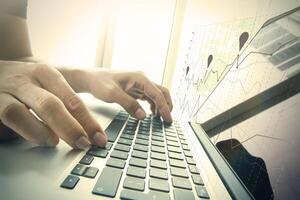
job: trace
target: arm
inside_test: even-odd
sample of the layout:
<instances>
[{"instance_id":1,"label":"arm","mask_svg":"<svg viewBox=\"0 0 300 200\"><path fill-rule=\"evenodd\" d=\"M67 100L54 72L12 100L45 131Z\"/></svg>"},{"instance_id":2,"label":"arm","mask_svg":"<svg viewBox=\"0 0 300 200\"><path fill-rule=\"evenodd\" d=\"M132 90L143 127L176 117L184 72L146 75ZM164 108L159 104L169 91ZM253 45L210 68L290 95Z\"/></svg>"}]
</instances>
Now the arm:
<instances>
[{"instance_id":1,"label":"arm","mask_svg":"<svg viewBox=\"0 0 300 200\"><path fill-rule=\"evenodd\" d=\"M158 111L165 121L171 122L172 118L170 114L172 107L172 102L168 90L150 81L142 73L136 72L119 72L100 70L87 70L64 68L58 70L55 68L36 60L32 56L28 34L26 21L12 18L3 17L1 23L9 28L0 30L0 35L6 36L2 40L6 45L0 47L0 120L5 126L10 128L26 139L40 145L55 146L60 138L64 140L72 147L82 149L88 146L92 143L101 146L106 144L107 137L101 127L89 112L87 108L76 94L79 92L89 92L101 100L108 102L114 102L118 103L133 116L139 119L143 119L146 114L136 99L141 99L149 102L153 112ZM42 122L33 116L28 109L32 110L38 115ZM11 28L9 23L12 23Z\"/></svg>"}]
</instances>

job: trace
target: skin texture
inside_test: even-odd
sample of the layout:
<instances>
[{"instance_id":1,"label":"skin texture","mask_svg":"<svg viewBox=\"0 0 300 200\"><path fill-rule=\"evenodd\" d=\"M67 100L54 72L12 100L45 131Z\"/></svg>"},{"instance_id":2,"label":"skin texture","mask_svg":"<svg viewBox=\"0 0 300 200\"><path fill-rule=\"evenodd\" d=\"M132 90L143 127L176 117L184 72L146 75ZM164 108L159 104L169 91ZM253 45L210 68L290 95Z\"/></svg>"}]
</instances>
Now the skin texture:
<instances>
[{"instance_id":1,"label":"skin texture","mask_svg":"<svg viewBox=\"0 0 300 200\"><path fill-rule=\"evenodd\" d=\"M80 149L84 149L91 144L95 144L101 146L105 146L107 139L106 134L98 123L92 116L77 94L81 92L88 92L92 94L96 97L106 102L115 102L119 104L129 113L133 116L139 119L145 118L146 113L135 99L140 99L148 101L152 111L161 115L164 120L171 123L172 118L170 113L172 109L172 103L170 95L167 89L152 82L142 72L124 72L97 70L83 70L67 68L56 69L55 67L38 61L32 57L27 29L26 21L23 19L0 14L0 39L3 43L0 47L0 141L11 137L15 133L36 144L43 146L56 146L60 139L62 139L73 148Z\"/></svg>"}]
</instances>

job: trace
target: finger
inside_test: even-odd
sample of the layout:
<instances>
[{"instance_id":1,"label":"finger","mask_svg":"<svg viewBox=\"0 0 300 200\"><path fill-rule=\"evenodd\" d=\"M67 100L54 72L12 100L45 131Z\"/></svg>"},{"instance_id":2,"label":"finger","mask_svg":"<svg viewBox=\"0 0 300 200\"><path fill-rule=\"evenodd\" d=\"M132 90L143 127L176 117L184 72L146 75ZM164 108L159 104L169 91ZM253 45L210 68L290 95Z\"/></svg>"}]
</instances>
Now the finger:
<instances>
[{"instance_id":1,"label":"finger","mask_svg":"<svg viewBox=\"0 0 300 200\"><path fill-rule=\"evenodd\" d=\"M145 77L143 87L144 85L144 91L145 95L149 97L155 104L160 114L165 121L171 123L172 121L171 113L170 112L169 107L162 92L151 82L146 78Z\"/></svg>"},{"instance_id":2,"label":"finger","mask_svg":"<svg viewBox=\"0 0 300 200\"><path fill-rule=\"evenodd\" d=\"M173 108L173 104L172 101L171 96L168 89L164 87L157 84L155 85L160 89L164 96L169 107L169 109L171 112Z\"/></svg>"},{"instance_id":3,"label":"finger","mask_svg":"<svg viewBox=\"0 0 300 200\"><path fill-rule=\"evenodd\" d=\"M59 141L59 139L56 134L44 124L40 121L30 112L26 106L13 97L7 94L0 94L0 101L1 102L0 109L0 119L6 127L10 127L14 131L27 140L39 145L46 146L56 146Z\"/></svg>"},{"instance_id":4,"label":"finger","mask_svg":"<svg viewBox=\"0 0 300 200\"><path fill-rule=\"evenodd\" d=\"M80 124L87 133L90 140L95 144L104 147L107 142L107 137L105 133L99 124L95 119L90 113L87 108L82 101L76 94L72 88L69 85L62 75L57 71L50 68L46 68L43 70L47 70L49 75L45 77L45 76L41 75L45 73L45 71L38 72L36 77L41 84L43 88L52 93L60 99L64 104L67 109L70 113Z\"/></svg>"},{"instance_id":5,"label":"finger","mask_svg":"<svg viewBox=\"0 0 300 200\"><path fill-rule=\"evenodd\" d=\"M63 104L56 96L49 92L45 90L30 83L28 83L21 86L16 90L9 91L15 96L34 111L55 133L67 143L74 148L80 149L84 149L88 147L90 143L84 130L81 126L73 117L67 110Z\"/></svg>"},{"instance_id":6,"label":"finger","mask_svg":"<svg viewBox=\"0 0 300 200\"><path fill-rule=\"evenodd\" d=\"M137 101L132 97L123 91L121 88L117 87L112 91L112 92L111 96L114 101L119 104L131 115L137 118L138 119L143 119L146 117L146 113L145 112Z\"/></svg>"}]
</instances>

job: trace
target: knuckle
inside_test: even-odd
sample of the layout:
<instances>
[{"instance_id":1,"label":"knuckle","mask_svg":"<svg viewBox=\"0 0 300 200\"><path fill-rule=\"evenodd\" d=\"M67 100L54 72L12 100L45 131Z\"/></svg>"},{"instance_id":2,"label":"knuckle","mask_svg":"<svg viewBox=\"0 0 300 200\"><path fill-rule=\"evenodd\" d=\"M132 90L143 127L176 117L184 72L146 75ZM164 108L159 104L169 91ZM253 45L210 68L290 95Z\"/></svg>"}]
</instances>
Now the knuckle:
<instances>
[{"instance_id":1,"label":"knuckle","mask_svg":"<svg viewBox=\"0 0 300 200\"><path fill-rule=\"evenodd\" d=\"M106 95L109 99L111 97L115 97L118 92L119 89L118 86L114 85L116 84L112 84L108 87L110 88L107 88L106 93Z\"/></svg>"},{"instance_id":2,"label":"knuckle","mask_svg":"<svg viewBox=\"0 0 300 200\"><path fill-rule=\"evenodd\" d=\"M81 99L75 94L71 95L73 96L66 97L65 101L66 103L67 108L72 112L75 111L73 112L79 111L83 109L84 105Z\"/></svg>"},{"instance_id":3,"label":"knuckle","mask_svg":"<svg viewBox=\"0 0 300 200\"><path fill-rule=\"evenodd\" d=\"M46 96L48 97L43 97L38 99L37 102L38 106L38 110L40 110L40 112L47 114L51 113L51 112L60 110L62 108L62 104L56 97L50 96Z\"/></svg>"},{"instance_id":4,"label":"knuckle","mask_svg":"<svg viewBox=\"0 0 300 200\"><path fill-rule=\"evenodd\" d=\"M33 74L37 76L43 75L49 73L50 69L50 67L48 65L44 64L37 64L34 70L33 69Z\"/></svg>"},{"instance_id":5,"label":"knuckle","mask_svg":"<svg viewBox=\"0 0 300 200\"><path fill-rule=\"evenodd\" d=\"M3 110L1 114L1 120L5 123L13 123L17 122L19 117L18 117L20 113L22 113L26 107L22 104L16 103L12 103L8 105L3 109Z\"/></svg>"},{"instance_id":6,"label":"knuckle","mask_svg":"<svg viewBox=\"0 0 300 200\"><path fill-rule=\"evenodd\" d=\"M62 78L62 76L57 70L52 67L49 66L45 64L37 64L34 70L33 71L33 75L36 77L43 77L51 75L51 78L54 79L58 79Z\"/></svg>"}]
</instances>

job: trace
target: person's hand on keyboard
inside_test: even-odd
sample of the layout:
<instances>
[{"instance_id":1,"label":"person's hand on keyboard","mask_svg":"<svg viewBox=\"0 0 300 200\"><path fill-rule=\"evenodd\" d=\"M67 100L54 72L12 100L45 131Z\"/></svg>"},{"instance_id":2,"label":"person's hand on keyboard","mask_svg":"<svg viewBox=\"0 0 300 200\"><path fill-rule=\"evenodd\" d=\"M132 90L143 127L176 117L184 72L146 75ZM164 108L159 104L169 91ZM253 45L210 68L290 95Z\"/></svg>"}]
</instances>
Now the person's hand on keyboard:
<instances>
[{"instance_id":1,"label":"person's hand on keyboard","mask_svg":"<svg viewBox=\"0 0 300 200\"><path fill-rule=\"evenodd\" d=\"M170 112L172 109L172 102L168 90L148 80L142 73L134 72L123 72L97 71L62 69L59 71L53 67L43 64L8 61L0 61L0 127L2 123L24 138L34 143L45 146L55 146L58 142L60 138L74 148L83 149L93 144L101 146L105 146L107 141L107 136L100 126L77 95L76 92L89 92L103 101L119 103L128 112L133 116L139 119L143 119L146 115L145 111L141 107L135 99L141 99L149 102L153 112L157 111L163 118L167 122L172 122L172 118ZM0 139L5 134L0 132ZM38 117L34 116L32 110Z\"/></svg>"},{"instance_id":2,"label":"person's hand on keyboard","mask_svg":"<svg viewBox=\"0 0 300 200\"><path fill-rule=\"evenodd\" d=\"M96 97L106 102L114 102L120 104L129 114L138 119L143 119L146 117L146 113L136 100L137 99L148 101L151 106L152 112L160 115L165 121L170 123L173 121L170 113L173 107L171 98L168 89L165 88L152 82L141 72L124 72L96 70L82 72L85 75L80 77L81 81L76 79L76 76L72 76L72 71L68 70L61 70L69 82L74 82L74 87L79 87L81 92L88 92L92 94Z\"/></svg>"},{"instance_id":3,"label":"person's hand on keyboard","mask_svg":"<svg viewBox=\"0 0 300 200\"><path fill-rule=\"evenodd\" d=\"M74 148L83 149L87 147L92 143L101 146L105 146L107 141L107 136L97 122L92 116L84 104L59 71L54 68L44 64L29 63L9 61L0 61L0 119L2 123L24 138L37 144L45 146L55 146L58 142L60 138ZM38 116L41 120L33 115L30 109ZM0 135L4 135L3 131Z\"/></svg>"}]
</instances>

